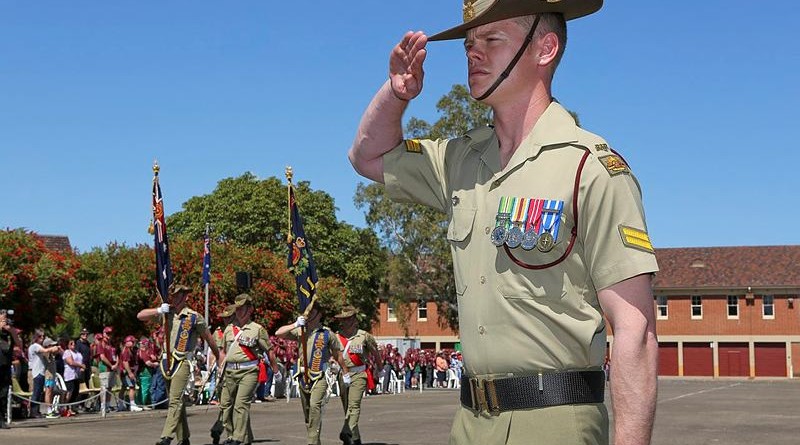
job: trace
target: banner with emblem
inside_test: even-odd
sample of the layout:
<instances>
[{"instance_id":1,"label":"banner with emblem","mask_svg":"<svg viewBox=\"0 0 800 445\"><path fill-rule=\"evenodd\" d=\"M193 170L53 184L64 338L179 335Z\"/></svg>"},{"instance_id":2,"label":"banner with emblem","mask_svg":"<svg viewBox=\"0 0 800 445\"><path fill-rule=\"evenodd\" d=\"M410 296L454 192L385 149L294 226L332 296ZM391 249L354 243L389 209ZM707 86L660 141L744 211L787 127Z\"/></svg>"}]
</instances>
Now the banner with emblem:
<instances>
[{"instance_id":1,"label":"banner with emblem","mask_svg":"<svg viewBox=\"0 0 800 445\"><path fill-rule=\"evenodd\" d=\"M292 172L289 166L286 172L288 183L289 227L289 233L287 237L288 249L287 265L290 272L294 275L300 312L304 313L315 297L318 278L315 265L307 238L304 231L303 222L300 216L293 185L291 181Z\"/></svg>"},{"instance_id":2,"label":"banner with emblem","mask_svg":"<svg viewBox=\"0 0 800 445\"><path fill-rule=\"evenodd\" d=\"M151 232L154 236L154 246L156 266L156 288L160 298L164 302L168 302L169 294L169 287L173 281L173 276L171 268L167 232L163 199L159 182L159 175L160 167L156 161L153 166L154 176L153 181L152 200L153 220L151 228Z\"/></svg>"}]
</instances>

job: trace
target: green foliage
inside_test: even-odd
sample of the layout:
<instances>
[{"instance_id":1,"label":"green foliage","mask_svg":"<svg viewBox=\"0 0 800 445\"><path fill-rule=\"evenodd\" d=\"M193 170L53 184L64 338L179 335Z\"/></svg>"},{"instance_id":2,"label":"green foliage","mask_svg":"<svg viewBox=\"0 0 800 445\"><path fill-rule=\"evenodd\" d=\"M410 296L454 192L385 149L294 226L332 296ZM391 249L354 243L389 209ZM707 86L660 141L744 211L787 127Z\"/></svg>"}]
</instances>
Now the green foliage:
<instances>
[{"instance_id":1,"label":"green foliage","mask_svg":"<svg viewBox=\"0 0 800 445\"><path fill-rule=\"evenodd\" d=\"M282 258L283 274L290 277L285 267L286 239L288 228L287 185L274 177L260 180L251 173L246 173L241 176L221 180L212 194L190 198L183 206L183 210L170 216L167 223L170 233L175 233L186 239L201 239L207 223L212 224L214 238L226 244L243 248L256 247ZM338 220L333 198L325 192L312 190L308 181L295 184L295 194L304 222L304 226L320 278L332 278L344 284L346 292L336 307L340 307L345 300L359 308L365 317L368 326L377 314L376 301L383 274L385 255L371 229L359 229ZM241 270L249 270L244 263Z\"/></svg>"},{"instance_id":2,"label":"green foliage","mask_svg":"<svg viewBox=\"0 0 800 445\"><path fill-rule=\"evenodd\" d=\"M0 308L11 309L15 311L14 319L16 326L28 332L37 327L52 327L63 321L61 314L65 298L71 288L73 275L79 264L73 253L69 252L65 254L47 249L42 241L36 234L20 229L0 231Z\"/></svg>"}]
</instances>

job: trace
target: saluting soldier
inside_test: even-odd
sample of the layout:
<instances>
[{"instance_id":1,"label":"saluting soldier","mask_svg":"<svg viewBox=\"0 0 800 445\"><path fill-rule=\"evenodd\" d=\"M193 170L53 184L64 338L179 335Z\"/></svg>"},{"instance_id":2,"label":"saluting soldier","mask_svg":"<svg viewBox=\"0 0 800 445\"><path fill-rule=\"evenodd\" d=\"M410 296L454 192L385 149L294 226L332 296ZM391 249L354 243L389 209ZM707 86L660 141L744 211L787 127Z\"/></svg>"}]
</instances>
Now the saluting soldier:
<instances>
[{"instance_id":1,"label":"saluting soldier","mask_svg":"<svg viewBox=\"0 0 800 445\"><path fill-rule=\"evenodd\" d=\"M276 332L276 336L289 339L300 341L302 337L302 328L306 327L306 341L304 346L298 353L298 371L295 377L299 380L300 395L307 431L307 445L320 445L320 438L322 422L322 408L328 385L324 375L330 358L333 357L340 365L343 373L347 374L349 370L342 356L342 346L336 334L322 324L324 314L323 309L318 302L312 301L311 306L307 311L308 319L302 315L293 323L280 327ZM345 385L350 383L349 376L345 375L344 380Z\"/></svg>"},{"instance_id":2,"label":"saluting soldier","mask_svg":"<svg viewBox=\"0 0 800 445\"><path fill-rule=\"evenodd\" d=\"M231 404L221 401L227 394L221 389L224 382L222 378L223 369L217 369L217 376L216 381L219 386L214 388L214 398L218 393L220 401L218 417L210 431L213 445L218 445L220 441L223 431L225 431L224 424L231 424L232 420L231 416L232 412L230 408ZM217 316L223 321L221 325L216 329L213 335L218 348L221 352L220 355L224 357L225 351L223 342L225 330L233 321L236 310L235 304L230 304L223 309ZM248 437L252 439L252 432L248 426ZM216 363L215 366L220 367L223 363ZM228 409L223 409L222 406L228 406Z\"/></svg>"},{"instance_id":3,"label":"saluting soldier","mask_svg":"<svg viewBox=\"0 0 800 445\"><path fill-rule=\"evenodd\" d=\"M389 54L389 76L363 114L349 157L358 173L384 184L388 198L423 204L445 213L449 219L446 236L451 245L465 373L461 387L461 408L457 411L450 437L450 444L608 444L610 418L603 402L605 381L602 367L606 346L606 319L613 331L611 394L613 400L615 443L649 444L655 412L658 350L651 283L652 275L658 268L646 224L639 185L626 162L604 139L578 126L572 116L552 95L553 79L567 43L567 21L599 11L603 0L464 0L462 24L428 38L423 32L408 32ZM492 108L492 125L475 128L456 138L433 140L403 140L402 116L410 101L422 92L427 41L464 38L470 96Z\"/></svg>"},{"instance_id":4,"label":"saluting soldier","mask_svg":"<svg viewBox=\"0 0 800 445\"><path fill-rule=\"evenodd\" d=\"M374 363L380 363L380 355L375 338L369 333L358 328L357 309L349 305L342 308L341 312L333 317L340 323L340 329L337 335L343 346L343 357L349 371L350 384L346 385L343 380L345 373L340 374L341 399L345 416L344 423L339 436L344 445L362 445L361 436L358 425L361 411L361 404L363 395L367 388L368 380L366 370L370 363L370 359Z\"/></svg>"},{"instance_id":5,"label":"saluting soldier","mask_svg":"<svg viewBox=\"0 0 800 445\"><path fill-rule=\"evenodd\" d=\"M144 321L164 314L171 318L170 329L168 341L171 346L171 359L167 365L166 357L162 357L161 371L169 383L169 405L165 423L160 439L155 445L169 445L174 437L179 445L189 445L190 432L187 421L185 404L183 394L190 376L190 368L194 359L193 352L196 348L198 338L203 338L209 346L213 355L219 361L219 351L207 327L205 319L198 313L187 306L187 299L191 289L183 284L172 285L170 290L171 304L165 303L156 308L144 309L137 314L138 319Z\"/></svg>"},{"instance_id":6,"label":"saluting soldier","mask_svg":"<svg viewBox=\"0 0 800 445\"><path fill-rule=\"evenodd\" d=\"M223 423L230 439L225 442L232 445L251 444L253 439L250 424L250 408L258 381L260 357L263 352L267 352L277 382L282 379L276 363L273 347L269 339L269 335L265 328L252 320L253 310L252 297L247 294L239 294L235 300L235 322L226 327L223 339L223 344L225 367L225 379L223 385L223 396L220 403L221 411L232 410L232 421Z\"/></svg>"}]
</instances>

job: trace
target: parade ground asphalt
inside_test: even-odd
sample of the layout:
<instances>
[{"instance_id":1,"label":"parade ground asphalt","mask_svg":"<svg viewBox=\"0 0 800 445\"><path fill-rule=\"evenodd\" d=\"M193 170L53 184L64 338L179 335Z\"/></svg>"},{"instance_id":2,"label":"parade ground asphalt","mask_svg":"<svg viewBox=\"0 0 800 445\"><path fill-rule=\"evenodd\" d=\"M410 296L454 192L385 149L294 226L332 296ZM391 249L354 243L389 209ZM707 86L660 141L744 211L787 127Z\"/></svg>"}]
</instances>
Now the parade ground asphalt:
<instances>
[{"instance_id":1,"label":"parade ground asphalt","mask_svg":"<svg viewBox=\"0 0 800 445\"><path fill-rule=\"evenodd\" d=\"M795 445L800 443L800 380L694 380L665 378L660 380L657 414L652 445L699 445L704 444L747 445ZM458 390L435 389L369 397L364 400L360 426L364 445L447 444L450 425L458 404ZM0 430L0 445L152 445L157 441L164 423L165 410L140 412L113 412L104 417L97 414L83 414L76 417L14 421L10 430ZM252 405L252 427L256 444L277 445L302 445L306 443L300 399L283 400ZM188 407L192 445L211 444L209 429L217 415L217 407L204 405ZM332 396L324 411L322 445L339 445L338 435L343 421L343 412L340 400ZM611 403L607 393L606 402L611 412Z\"/></svg>"}]
</instances>

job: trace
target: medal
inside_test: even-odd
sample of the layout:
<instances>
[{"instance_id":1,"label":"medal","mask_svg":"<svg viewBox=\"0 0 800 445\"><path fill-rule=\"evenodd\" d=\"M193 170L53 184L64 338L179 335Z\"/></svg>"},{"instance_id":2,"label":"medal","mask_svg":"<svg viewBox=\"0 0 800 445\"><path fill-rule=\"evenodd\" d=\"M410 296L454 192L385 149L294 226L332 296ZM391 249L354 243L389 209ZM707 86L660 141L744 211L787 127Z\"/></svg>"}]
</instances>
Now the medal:
<instances>
[{"instance_id":1,"label":"medal","mask_svg":"<svg viewBox=\"0 0 800 445\"><path fill-rule=\"evenodd\" d=\"M523 198L515 198L512 213L514 215L513 226L509 229L507 238L505 244L510 248L516 248L520 246L524 233L522 227L524 224L524 219L527 215L527 207L530 201L529 199Z\"/></svg>"},{"instance_id":2,"label":"medal","mask_svg":"<svg viewBox=\"0 0 800 445\"><path fill-rule=\"evenodd\" d=\"M540 235L536 244L536 248L541 252L545 253L553 249L555 242L553 235L549 232L545 232Z\"/></svg>"},{"instance_id":3,"label":"medal","mask_svg":"<svg viewBox=\"0 0 800 445\"><path fill-rule=\"evenodd\" d=\"M539 236L536 245L537 250L544 253L549 252L555 245L558 233L561 214L563 210L563 201L551 200L547 200L544 204L542 211L542 223Z\"/></svg>"},{"instance_id":4,"label":"medal","mask_svg":"<svg viewBox=\"0 0 800 445\"><path fill-rule=\"evenodd\" d=\"M511 215L510 206L512 203L510 197L501 197L496 218L496 226L490 235L490 239L493 244L498 247L504 244L508 236L507 224L510 220Z\"/></svg>"},{"instance_id":5,"label":"medal","mask_svg":"<svg viewBox=\"0 0 800 445\"><path fill-rule=\"evenodd\" d=\"M534 249L536 247L538 239L535 229L531 227L524 232L521 243L520 244L523 249L527 251Z\"/></svg>"},{"instance_id":6,"label":"medal","mask_svg":"<svg viewBox=\"0 0 800 445\"><path fill-rule=\"evenodd\" d=\"M493 229L490 236L491 241L495 246L499 246L503 245L508 235L508 233L504 226L498 226Z\"/></svg>"}]
</instances>

